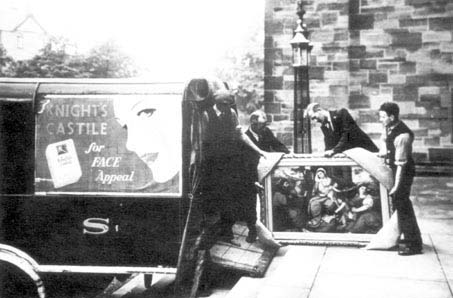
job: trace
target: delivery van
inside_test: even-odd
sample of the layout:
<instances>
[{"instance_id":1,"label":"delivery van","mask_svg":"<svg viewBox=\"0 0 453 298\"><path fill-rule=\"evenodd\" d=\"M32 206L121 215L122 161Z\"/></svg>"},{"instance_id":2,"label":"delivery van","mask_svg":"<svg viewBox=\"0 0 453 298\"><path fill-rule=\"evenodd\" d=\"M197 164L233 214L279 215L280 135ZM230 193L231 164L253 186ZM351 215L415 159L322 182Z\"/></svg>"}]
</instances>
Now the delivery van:
<instances>
[{"instance_id":1,"label":"delivery van","mask_svg":"<svg viewBox=\"0 0 453 298\"><path fill-rule=\"evenodd\" d=\"M0 262L18 268L35 282L41 298L46 294L40 275L51 273L77 273L130 274L136 272L148 274L175 274L188 205L189 184L190 128L187 124L188 106L183 102L185 83L160 83L131 80L61 79L16 79L2 78L0 82ZM207 92L207 81L203 81L205 90L200 92Z\"/></svg>"},{"instance_id":2,"label":"delivery van","mask_svg":"<svg viewBox=\"0 0 453 298\"><path fill-rule=\"evenodd\" d=\"M0 78L0 285L0 289L7 287L8 275L2 274L2 265L12 266L33 282L35 294L43 298L46 293L42 277L49 274L89 274L115 276L141 273L148 276L158 274L173 275L177 285L194 279L195 271L204 260L195 250L201 234L198 225L201 217L196 198L200 178L201 142L201 112L213 104L213 92L228 87L225 83L206 79L194 79L187 83L107 79L24 79ZM214 254L230 248L215 246L210 259L228 268L236 268L255 276L262 276L280 244L350 245L361 246L368 242L390 217L392 209L387 193L393 184L391 171L372 153L357 148L346 151L343 157L328 158L313 154L278 154L277 159L268 157L258 170L259 181L264 187L261 193L259 218L257 222L259 241L237 249L236 254L229 252L230 260ZM308 211L319 176L326 178L340 177L344 187L339 186L330 200L336 204L353 199L357 191L365 182L375 203L375 225L357 233L340 224L339 217L326 213L322 218L329 229L311 225ZM249 259L233 256L251 254ZM285 198L285 191L295 195Z\"/></svg>"}]
</instances>

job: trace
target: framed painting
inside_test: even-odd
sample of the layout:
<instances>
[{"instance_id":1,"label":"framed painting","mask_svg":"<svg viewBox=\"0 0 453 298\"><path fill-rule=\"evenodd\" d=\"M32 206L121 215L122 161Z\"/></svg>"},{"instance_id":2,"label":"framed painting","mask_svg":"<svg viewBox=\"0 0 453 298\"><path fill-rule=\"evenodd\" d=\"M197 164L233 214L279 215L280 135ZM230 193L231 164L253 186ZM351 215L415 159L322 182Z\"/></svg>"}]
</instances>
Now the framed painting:
<instances>
[{"instance_id":1,"label":"framed painting","mask_svg":"<svg viewBox=\"0 0 453 298\"><path fill-rule=\"evenodd\" d=\"M379 231L390 216L391 210L387 189L382 182L382 173L378 173L380 167L372 164L376 159L355 160L345 156L331 158L302 155L284 156L269 175L265 178L264 213L262 219L278 241L283 243L320 244L362 245L369 241L372 236Z\"/></svg>"}]
</instances>

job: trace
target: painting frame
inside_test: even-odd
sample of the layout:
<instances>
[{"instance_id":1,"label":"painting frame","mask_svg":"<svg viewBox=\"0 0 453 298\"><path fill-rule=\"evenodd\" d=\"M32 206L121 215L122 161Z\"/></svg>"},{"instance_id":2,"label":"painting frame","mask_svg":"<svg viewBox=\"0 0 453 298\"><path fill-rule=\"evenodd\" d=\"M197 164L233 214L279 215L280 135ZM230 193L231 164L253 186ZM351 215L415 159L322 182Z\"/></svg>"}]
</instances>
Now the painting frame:
<instances>
[{"instance_id":1,"label":"painting frame","mask_svg":"<svg viewBox=\"0 0 453 298\"><path fill-rule=\"evenodd\" d=\"M330 158L308 154L297 154L292 156L288 155L283 156L280 162L276 165L271 173L264 178L264 194L262 202L263 206L262 211L261 218L266 227L272 232L276 240L284 244L332 245L353 246L363 246L367 244L375 234L365 233L343 233L296 231L279 231L274 228L273 195L273 174L280 169L299 167L357 167L368 173L361 165L352 159L343 155L339 157ZM376 180L379 190L379 198L382 220L382 226L390 219L392 208L387 189L380 181Z\"/></svg>"}]
</instances>

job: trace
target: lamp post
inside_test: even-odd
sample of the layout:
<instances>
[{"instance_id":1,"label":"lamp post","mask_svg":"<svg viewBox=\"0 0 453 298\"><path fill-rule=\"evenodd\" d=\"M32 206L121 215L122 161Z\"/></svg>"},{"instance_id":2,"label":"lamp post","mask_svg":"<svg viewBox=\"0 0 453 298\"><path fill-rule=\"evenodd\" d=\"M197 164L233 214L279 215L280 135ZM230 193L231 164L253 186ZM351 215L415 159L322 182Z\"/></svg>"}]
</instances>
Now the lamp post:
<instances>
[{"instance_id":1,"label":"lamp post","mask_svg":"<svg viewBox=\"0 0 453 298\"><path fill-rule=\"evenodd\" d=\"M303 114L303 109L310 103L309 92L309 57L312 46L307 38L309 34L304 23L303 25L303 17L305 12L302 8L302 2L298 0L297 7L297 13L298 17L297 24L293 37L290 43L292 47L294 75L294 153L311 153L311 140L310 119L304 119Z\"/></svg>"}]
</instances>

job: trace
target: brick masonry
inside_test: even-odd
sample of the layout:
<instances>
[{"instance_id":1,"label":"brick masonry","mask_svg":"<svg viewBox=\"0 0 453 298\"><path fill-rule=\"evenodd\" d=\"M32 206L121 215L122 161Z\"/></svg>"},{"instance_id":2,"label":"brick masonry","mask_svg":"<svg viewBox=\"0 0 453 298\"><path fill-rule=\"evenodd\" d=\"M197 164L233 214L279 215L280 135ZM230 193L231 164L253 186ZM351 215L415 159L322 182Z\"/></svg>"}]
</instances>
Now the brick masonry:
<instances>
[{"instance_id":1,"label":"brick masonry","mask_svg":"<svg viewBox=\"0 0 453 298\"><path fill-rule=\"evenodd\" d=\"M313 46L310 59L310 96L312 102L318 102L331 109L346 107L368 134L376 140L380 134L380 127L377 123L377 109L381 103L389 100L397 102L401 109L401 116L415 132L414 150L419 162L453 162L452 124L453 58L453 5L443 0L303 0L305 12L304 22L307 26ZM287 120L292 118L293 96L291 92L294 85L290 41L296 25L296 0L267 0L265 11L265 80L265 108L273 122L271 126L278 135L282 135L286 144L292 147L292 122ZM313 150L323 150L322 138L319 133L313 132Z\"/></svg>"}]
</instances>

